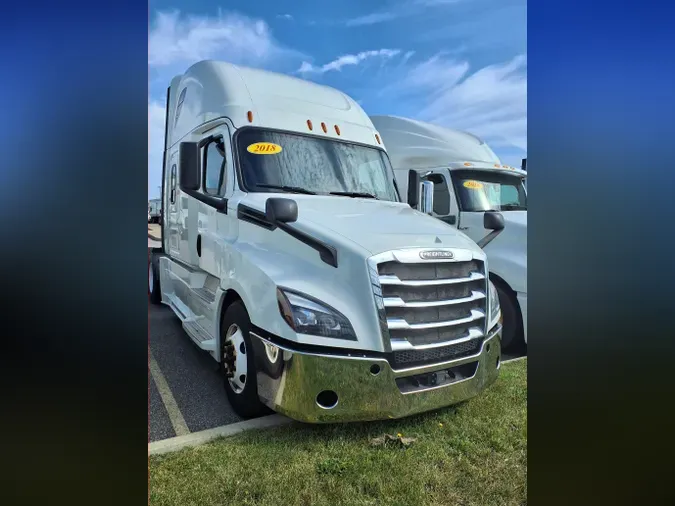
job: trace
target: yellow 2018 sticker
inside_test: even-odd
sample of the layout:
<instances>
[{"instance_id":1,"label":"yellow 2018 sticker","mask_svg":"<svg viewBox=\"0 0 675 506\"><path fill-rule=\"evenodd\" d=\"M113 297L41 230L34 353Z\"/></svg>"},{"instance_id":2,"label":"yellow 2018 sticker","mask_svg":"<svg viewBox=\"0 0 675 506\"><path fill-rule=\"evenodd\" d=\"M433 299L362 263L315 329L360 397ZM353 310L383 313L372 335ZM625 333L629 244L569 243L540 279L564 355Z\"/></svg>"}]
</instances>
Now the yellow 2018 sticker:
<instances>
[{"instance_id":1,"label":"yellow 2018 sticker","mask_svg":"<svg viewBox=\"0 0 675 506\"><path fill-rule=\"evenodd\" d=\"M464 187L471 189L479 189L483 188L483 184L477 181L469 180L470 181L465 181L463 184Z\"/></svg>"},{"instance_id":2,"label":"yellow 2018 sticker","mask_svg":"<svg viewBox=\"0 0 675 506\"><path fill-rule=\"evenodd\" d=\"M276 144L267 142L260 142L249 145L247 148L247 151L254 154L259 154L263 155L276 154L280 153L282 151L282 147Z\"/></svg>"}]
</instances>

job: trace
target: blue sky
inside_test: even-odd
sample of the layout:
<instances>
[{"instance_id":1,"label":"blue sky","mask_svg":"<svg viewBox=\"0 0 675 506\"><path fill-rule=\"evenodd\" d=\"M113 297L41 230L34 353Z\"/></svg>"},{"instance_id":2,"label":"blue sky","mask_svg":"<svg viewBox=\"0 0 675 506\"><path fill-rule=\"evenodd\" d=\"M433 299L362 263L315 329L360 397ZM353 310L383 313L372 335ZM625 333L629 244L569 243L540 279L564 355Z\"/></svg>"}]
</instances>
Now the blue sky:
<instances>
[{"instance_id":1,"label":"blue sky","mask_svg":"<svg viewBox=\"0 0 675 506\"><path fill-rule=\"evenodd\" d=\"M527 41L525 0L345 0L339 2L323 0L285 2L232 0L223 2L202 1L150 0L149 64L149 197L159 195L164 128L163 124L166 89L172 77L183 72L194 62L209 58L286 73L338 88L359 102L368 114L396 114L468 131L485 138L505 164L519 166L527 151Z\"/></svg>"}]
</instances>

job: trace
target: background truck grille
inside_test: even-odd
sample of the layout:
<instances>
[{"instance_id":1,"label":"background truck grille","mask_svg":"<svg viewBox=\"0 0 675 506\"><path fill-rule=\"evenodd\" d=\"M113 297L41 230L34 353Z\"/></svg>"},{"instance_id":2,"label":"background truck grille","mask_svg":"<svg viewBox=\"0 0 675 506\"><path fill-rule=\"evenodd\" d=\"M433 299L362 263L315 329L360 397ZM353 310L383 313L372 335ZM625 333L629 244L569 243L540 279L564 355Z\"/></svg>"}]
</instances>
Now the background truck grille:
<instances>
[{"instance_id":1,"label":"background truck grille","mask_svg":"<svg viewBox=\"0 0 675 506\"><path fill-rule=\"evenodd\" d=\"M474 354L479 351L486 332L487 296L487 275L483 261L473 259L468 261L404 263L396 261L385 261L377 265L379 285L375 296L381 296L386 324L393 350L392 357L395 367L421 365L449 360Z\"/></svg>"}]
</instances>

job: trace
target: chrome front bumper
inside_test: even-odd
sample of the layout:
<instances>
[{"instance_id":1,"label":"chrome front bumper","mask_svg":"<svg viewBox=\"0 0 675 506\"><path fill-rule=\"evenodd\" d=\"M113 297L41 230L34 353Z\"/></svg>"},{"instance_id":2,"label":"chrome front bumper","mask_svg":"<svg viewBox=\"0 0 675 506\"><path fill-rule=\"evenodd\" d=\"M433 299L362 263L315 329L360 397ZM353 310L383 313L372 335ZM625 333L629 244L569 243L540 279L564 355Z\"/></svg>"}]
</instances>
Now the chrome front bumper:
<instances>
[{"instance_id":1,"label":"chrome front bumper","mask_svg":"<svg viewBox=\"0 0 675 506\"><path fill-rule=\"evenodd\" d=\"M271 350L274 344L254 332L250 333L256 355L258 392L261 401L275 411L297 420L312 423L363 421L399 418L455 404L475 396L496 380L501 360L501 326L497 326L485 339L479 353L466 357L428 366L394 371L386 359L300 352L277 346L279 354L265 353L265 345ZM331 408L321 407L317 399L321 393L320 399L326 405L332 404L335 396L324 392L337 393L337 403ZM270 364L269 355L277 357L275 364Z\"/></svg>"}]
</instances>

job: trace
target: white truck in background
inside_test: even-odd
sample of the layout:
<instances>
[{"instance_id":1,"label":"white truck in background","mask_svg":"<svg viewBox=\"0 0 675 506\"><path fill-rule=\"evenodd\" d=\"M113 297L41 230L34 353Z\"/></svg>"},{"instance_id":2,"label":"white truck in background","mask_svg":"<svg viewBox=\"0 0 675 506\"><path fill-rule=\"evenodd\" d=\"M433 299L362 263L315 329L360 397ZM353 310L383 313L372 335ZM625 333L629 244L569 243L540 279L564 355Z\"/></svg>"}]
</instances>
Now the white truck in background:
<instances>
[{"instance_id":1,"label":"white truck in background","mask_svg":"<svg viewBox=\"0 0 675 506\"><path fill-rule=\"evenodd\" d=\"M152 199L148 201L148 223L160 223L161 207L161 198L156 199Z\"/></svg>"},{"instance_id":2,"label":"white truck in background","mask_svg":"<svg viewBox=\"0 0 675 506\"><path fill-rule=\"evenodd\" d=\"M482 223L485 211L494 210L502 212L506 229L485 248L490 267L490 278L498 289L504 321L502 344L505 349L527 341L527 206L526 171L504 165L488 145L472 134L397 116L371 116L374 125L386 143L397 181L404 194L409 170L415 170L425 179L434 182L433 216L457 228L479 244L484 233Z\"/></svg>"},{"instance_id":3,"label":"white truck in background","mask_svg":"<svg viewBox=\"0 0 675 506\"><path fill-rule=\"evenodd\" d=\"M489 282L486 254L467 237L426 214L433 204L432 184L412 174L406 203L402 201L385 148L367 115L355 101L337 90L288 76L212 61L201 61L173 79L168 90L162 194L162 246L151 251L149 270L150 302L167 304L177 315L190 339L219 362L227 396L236 412L243 417L257 416L269 408L306 423L397 418L450 405L477 395L497 378L501 356L501 313L495 287ZM500 213L485 213L485 233L493 237L504 227Z\"/></svg>"}]
</instances>

